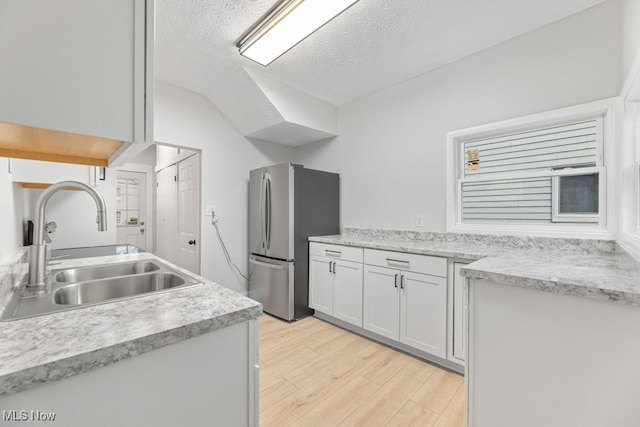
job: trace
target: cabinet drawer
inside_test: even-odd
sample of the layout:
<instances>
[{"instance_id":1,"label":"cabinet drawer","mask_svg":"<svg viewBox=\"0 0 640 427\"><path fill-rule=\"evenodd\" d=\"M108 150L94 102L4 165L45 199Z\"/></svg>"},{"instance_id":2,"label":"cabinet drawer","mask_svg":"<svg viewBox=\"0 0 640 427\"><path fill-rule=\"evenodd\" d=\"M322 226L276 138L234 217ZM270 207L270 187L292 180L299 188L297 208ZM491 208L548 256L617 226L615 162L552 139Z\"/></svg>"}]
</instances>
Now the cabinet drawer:
<instances>
[{"instance_id":1,"label":"cabinet drawer","mask_svg":"<svg viewBox=\"0 0 640 427\"><path fill-rule=\"evenodd\" d=\"M309 254L323 256L350 261L362 263L363 261L363 249L355 247L336 245L313 242L309 242Z\"/></svg>"},{"instance_id":2,"label":"cabinet drawer","mask_svg":"<svg viewBox=\"0 0 640 427\"><path fill-rule=\"evenodd\" d=\"M397 252L369 249L364 249L364 264L373 265L392 268L443 277L446 277L447 267L447 263L446 258Z\"/></svg>"}]
</instances>

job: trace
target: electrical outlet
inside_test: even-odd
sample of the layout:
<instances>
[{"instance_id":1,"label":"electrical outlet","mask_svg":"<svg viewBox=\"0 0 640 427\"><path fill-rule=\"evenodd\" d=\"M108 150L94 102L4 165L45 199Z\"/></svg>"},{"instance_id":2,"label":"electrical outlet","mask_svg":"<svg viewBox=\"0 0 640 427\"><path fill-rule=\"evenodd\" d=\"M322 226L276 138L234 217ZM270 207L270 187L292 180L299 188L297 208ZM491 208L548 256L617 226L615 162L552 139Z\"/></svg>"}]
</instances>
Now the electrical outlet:
<instances>
[{"instance_id":1,"label":"electrical outlet","mask_svg":"<svg viewBox=\"0 0 640 427\"><path fill-rule=\"evenodd\" d=\"M206 208L206 216L214 216L216 210L214 205L208 205Z\"/></svg>"},{"instance_id":2,"label":"electrical outlet","mask_svg":"<svg viewBox=\"0 0 640 427\"><path fill-rule=\"evenodd\" d=\"M424 218L423 214L416 214L415 217L415 226L418 227L424 227Z\"/></svg>"}]
</instances>

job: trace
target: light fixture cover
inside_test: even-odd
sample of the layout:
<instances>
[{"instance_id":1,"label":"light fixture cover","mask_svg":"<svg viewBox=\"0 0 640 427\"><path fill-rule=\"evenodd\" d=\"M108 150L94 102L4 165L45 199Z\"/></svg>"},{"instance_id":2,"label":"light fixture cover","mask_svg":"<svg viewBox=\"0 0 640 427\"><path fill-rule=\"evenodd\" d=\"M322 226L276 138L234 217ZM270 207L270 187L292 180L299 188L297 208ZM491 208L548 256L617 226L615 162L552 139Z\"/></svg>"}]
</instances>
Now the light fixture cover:
<instances>
[{"instance_id":1,"label":"light fixture cover","mask_svg":"<svg viewBox=\"0 0 640 427\"><path fill-rule=\"evenodd\" d=\"M238 43L240 54L264 66L269 64L340 13L359 0L291 0L282 4L255 26L255 29Z\"/></svg>"}]
</instances>

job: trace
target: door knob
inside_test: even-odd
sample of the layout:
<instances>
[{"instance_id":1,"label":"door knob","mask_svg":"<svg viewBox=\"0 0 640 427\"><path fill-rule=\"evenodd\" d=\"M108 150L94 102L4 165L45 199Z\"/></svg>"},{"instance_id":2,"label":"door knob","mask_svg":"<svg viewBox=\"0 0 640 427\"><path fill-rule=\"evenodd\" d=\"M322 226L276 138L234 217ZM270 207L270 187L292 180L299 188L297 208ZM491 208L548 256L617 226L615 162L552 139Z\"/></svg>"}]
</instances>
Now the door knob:
<instances>
[{"instance_id":1,"label":"door knob","mask_svg":"<svg viewBox=\"0 0 640 427\"><path fill-rule=\"evenodd\" d=\"M145 224L144 220L143 222L142 220L140 223L141 226L144 226Z\"/></svg>"},{"instance_id":2,"label":"door knob","mask_svg":"<svg viewBox=\"0 0 640 427\"><path fill-rule=\"evenodd\" d=\"M142 233L146 232L145 231L145 229L144 228L140 228L139 232L140 231Z\"/></svg>"},{"instance_id":3,"label":"door knob","mask_svg":"<svg viewBox=\"0 0 640 427\"><path fill-rule=\"evenodd\" d=\"M196 244L196 240L190 240L188 241L189 245L194 245Z\"/></svg>"}]
</instances>

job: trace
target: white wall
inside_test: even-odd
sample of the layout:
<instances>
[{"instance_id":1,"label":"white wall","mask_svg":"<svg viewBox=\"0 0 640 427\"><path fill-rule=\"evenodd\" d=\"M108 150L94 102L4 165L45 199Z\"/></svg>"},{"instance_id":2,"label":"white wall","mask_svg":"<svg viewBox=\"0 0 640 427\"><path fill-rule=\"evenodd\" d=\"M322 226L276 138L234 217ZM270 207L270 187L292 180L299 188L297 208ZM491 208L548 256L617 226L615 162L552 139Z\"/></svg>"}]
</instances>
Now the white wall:
<instances>
[{"instance_id":1,"label":"white wall","mask_svg":"<svg viewBox=\"0 0 640 427\"><path fill-rule=\"evenodd\" d=\"M337 126L336 107L333 105L265 76L259 72L250 68L245 68L245 70L251 77L286 121L325 132L331 135L335 135Z\"/></svg>"},{"instance_id":2,"label":"white wall","mask_svg":"<svg viewBox=\"0 0 640 427\"><path fill-rule=\"evenodd\" d=\"M208 99L203 96L163 82L157 82L154 103L154 134L157 142L200 149L202 154L201 245L201 275L231 289L242 292L247 290L247 283L235 276L227 265L210 218L203 214L207 205L215 205L220 220L219 227L234 262L246 273L248 253L248 180L250 170L272 164L293 160L293 148L280 145L248 140L236 129Z\"/></svg>"},{"instance_id":3,"label":"white wall","mask_svg":"<svg viewBox=\"0 0 640 427\"><path fill-rule=\"evenodd\" d=\"M341 173L341 225L393 229L415 229L427 231L445 231L445 208L446 132L454 130L573 105L618 95L621 83L620 3L611 1L418 77L342 106L338 112L339 136L331 141L314 143L296 149L296 162L309 167ZM425 228L415 228L415 216L424 213Z\"/></svg>"},{"instance_id":4,"label":"white wall","mask_svg":"<svg viewBox=\"0 0 640 427\"><path fill-rule=\"evenodd\" d=\"M622 73L623 79L626 78L632 63L640 52L640 0L621 0L622 34Z\"/></svg>"},{"instance_id":5,"label":"white wall","mask_svg":"<svg viewBox=\"0 0 640 427\"><path fill-rule=\"evenodd\" d=\"M46 206L45 215L47 221L55 221L58 226L57 231L52 236L52 248L67 248L116 244L115 199L116 170L107 168L105 173L106 181L96 180L95 188L104 198L107 208L107 230L103 232L98 231L96 221L97 212L95 203L92 197L83 191L59 191L50 198ZM54 183L65 180L76 180L92 186L94 167L79 165L28 160L13 159L13 181L25 182ZM24 220L35 218L35 202L43 190L29 189L24 189Z\"/></svg>"},{"instance_id":6,"label":"white wall","mask_svg":"<svg viewBox=\"0 0 640 427\"><path fill-rule=\"evenodd\" d=\"M157 152L157 146L154 144L150 144L150 146L128 162L130 164L147 165L151 166L155 166L156 162Z\"/></svg>"},{"instance_id":7,"label":"white wall","mask_svg":"<svg viewBox=\"0 0 640 427\"><path fill-rule=\"evenodd\" d=\"M2 202L2 207L0 211L0 263L11 257L22 243L23 235L22 231L23 207L23 191L18 185L13 183L9 169L9 159L5 158L0 158L0 199Z\"/></svg>"}]
</instances>

